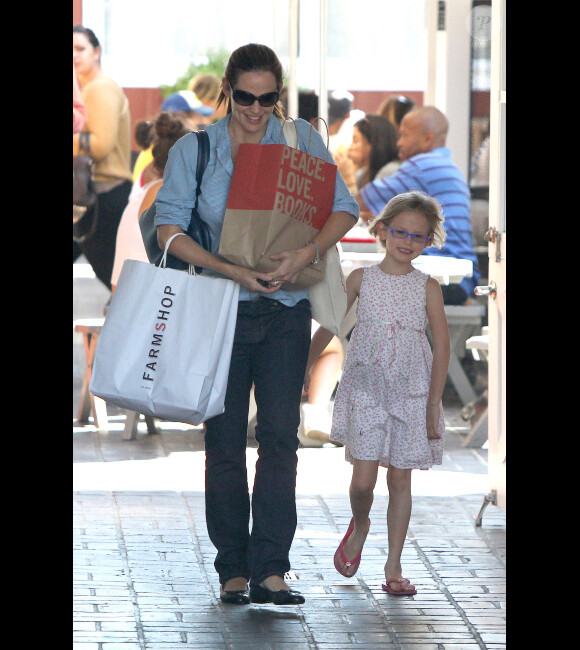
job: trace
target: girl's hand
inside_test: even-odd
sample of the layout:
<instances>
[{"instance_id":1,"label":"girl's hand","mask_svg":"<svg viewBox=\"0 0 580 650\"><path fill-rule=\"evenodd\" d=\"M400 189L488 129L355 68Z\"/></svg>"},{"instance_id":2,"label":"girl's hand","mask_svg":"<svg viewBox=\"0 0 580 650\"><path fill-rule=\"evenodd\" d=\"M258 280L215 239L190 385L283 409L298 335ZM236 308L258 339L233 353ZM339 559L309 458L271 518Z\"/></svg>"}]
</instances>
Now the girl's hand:
<instances>
[{"instance_id":1,"label":"girl's hand","mask_svg":"<svg viewBox=\"0 0 580 650\"><path fill-rule=\"evenodd\" d=\"M438 432L438 428L440 413L440 408L439 404L434 404L428 403L426 413L426 421L427 435L428 439L439 439L442 437Z\"/></svg>"}]
</instances>

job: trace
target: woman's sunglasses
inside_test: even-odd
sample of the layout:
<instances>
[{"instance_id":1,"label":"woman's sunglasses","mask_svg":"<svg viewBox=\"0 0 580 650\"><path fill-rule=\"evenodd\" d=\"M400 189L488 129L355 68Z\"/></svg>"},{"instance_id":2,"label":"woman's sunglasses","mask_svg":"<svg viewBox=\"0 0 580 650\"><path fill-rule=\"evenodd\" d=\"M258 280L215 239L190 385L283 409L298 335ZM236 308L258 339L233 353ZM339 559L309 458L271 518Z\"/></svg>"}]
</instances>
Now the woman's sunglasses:
<instances>
[{"instance_id":1,"label":"woman's sunglasses","mask_svg":"<svg viewBox=\"0 0 580 650\"><path fill-rule=\"evenodd\" d=\"M251 93L241 90L233 90L232 96L234 101L238 104L245 107L250 106L257 100L262 107L271 107L275 105L279 99L280 95L279 91L275 91L263 94L258 97Z\"/></svg>"}]
</instances>

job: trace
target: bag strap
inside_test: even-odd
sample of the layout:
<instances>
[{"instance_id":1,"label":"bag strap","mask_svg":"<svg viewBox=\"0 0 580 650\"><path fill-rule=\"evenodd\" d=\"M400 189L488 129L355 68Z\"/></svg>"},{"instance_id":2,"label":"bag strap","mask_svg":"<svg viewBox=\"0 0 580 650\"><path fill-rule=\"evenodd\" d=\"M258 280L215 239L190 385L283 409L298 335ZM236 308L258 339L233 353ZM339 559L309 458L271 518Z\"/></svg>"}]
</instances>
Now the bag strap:
<instances>
[{"instance_id":1,"label":"bag strap","mask_svg":"<svg viewBox=\"0 0 580 650\"><path fill-rule=\"evenodd\" d=\"M198 197L201 192L201 184L204 172L209 160L210 149L209 144L209 136L204 129L199 131L194 131L198 141L198 149L196 165L196 202L195 207L197 208ZM173 235L167 240L162 257L159 264L160 268L165 268L166 266L169 245L176 236L188 234L184 232L180 232ZM196 271L194 266L189 264L188 269L188 273L192 275L196 275Z\"/></svg>"},{"instance_id":2,"label":"bag strap","mask_svg":"<svg viewBox=\"0 0 580 650\"><path fill-rule=\"evenodd\" d=\"M282 129L288 146L295 148L299 148L298 139L297 128L295 122L293 118L286 118L282 125Z\"/></svg>"},{"instance_id":3,"label":"bag strap","mask_svg":"<svg viewBox=\"0 0 580 650\"><path fill-rule=\"evenodd\" d=\"M194 131L198 141L198 149L196 165L196 208L199 194L201 193L201 183L204 172L209 160L210 149L209 144L209 137L206 131L202 130L200 131ZM168 251L170 244L176 236L188 234L184 232L174 233L167 241L159 265L160 269L166 267ZM188 273L192 275L196 275L196 271L194 266L189 264L188 269Z\"/></svg>"},{"instance_id":4,"label":"bag strap","mask_svg":"<svg viewBox=\"0 0 580 650\"><path fill-rule=\"evenodd\" d=\"M288 146L299 149L297 129L295 122L293 118L288 117L283 121L281 133L283 132ZM321 120L325 124L327 131L327 142L326 147L327 151L326 162L328 162L329 146L329 134L328 125L322 117L318 117L314 119ZM307 153L309 153L312 133L314 127L310 123L309 139L307 149ZM290 123L291 120L292 126Z\"/></svg>"},{"instance_id":5,"label":"bag strap","mask_svg":"<svg viewBox=\"0 0 580 650\"><path fill-rule=\"evenodd\" d=\"M209 144L209 136L205 130L201 130L194 132L197 137L198 143L198 149L196 169L196 207L198 197L201 192L201 183L204 172L209 160L210 149Z\"/></svg>"},{"instance_id":6,"label":"bag strap","mask_svg":"<svg viewBox=\"0 0 580 650\"><path fill-rule=\"evenodd\" d=\"M326 149L327 151L326 162L328 162L329 148L329 130L327 122L321 117L317 117L313 119L320 120L325 124L327 132L327 138ZM309 151L313 127L312 123L310 123L309 139L308 144L308 151Z\"/></svg>"},{"instance_id":7,"label":"bag strap","mask_svg":"<svg viewBox=\"0 0 580 650\"><path fill-rule=\"evenodd\" d=\"M188 235L184 232L178 232L169 237L165 245L164 251L159 264L159 268L166 268L167 259L168 251L170 245L174 238L181 235ZM189 264L188 269L188 274L193 275L197 275L194 265Z\"/></svg>"}]
</instances>

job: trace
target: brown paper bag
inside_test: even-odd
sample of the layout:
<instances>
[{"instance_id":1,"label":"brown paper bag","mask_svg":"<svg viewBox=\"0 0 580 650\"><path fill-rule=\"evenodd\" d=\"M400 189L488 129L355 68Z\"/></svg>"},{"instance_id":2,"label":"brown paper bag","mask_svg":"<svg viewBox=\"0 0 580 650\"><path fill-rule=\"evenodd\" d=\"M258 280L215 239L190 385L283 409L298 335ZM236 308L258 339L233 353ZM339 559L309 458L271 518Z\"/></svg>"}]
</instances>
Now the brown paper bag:
<instances>
[{"instance_id":1,"label":"brown paper bag","mask_svg":"<svg viewBox=\"0 0 580 650\"><path fill-rule=\"evenodd\" d=\"M332 212L337 166L302 151L283 144L264 145L243 143L239 147L227 203L220 243L219 254L233 263L264 272L273 271L281 262L269 260L269 255L285 250L300 248L313 239ZM324 278L325 262L323 258L318 264L309 266L300 273L295 283L283 283L283 288L291 290L312 286Z\"/></svg>"}]
</instances>

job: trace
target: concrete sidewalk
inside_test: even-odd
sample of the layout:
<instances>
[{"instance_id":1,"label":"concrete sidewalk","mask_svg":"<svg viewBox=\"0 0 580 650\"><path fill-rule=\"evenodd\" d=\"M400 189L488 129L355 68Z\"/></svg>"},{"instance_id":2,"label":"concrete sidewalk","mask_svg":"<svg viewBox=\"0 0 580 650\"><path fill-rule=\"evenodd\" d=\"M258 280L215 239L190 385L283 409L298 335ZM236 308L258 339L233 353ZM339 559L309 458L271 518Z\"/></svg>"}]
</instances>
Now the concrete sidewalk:
<instances>
[{"instance_id":1,"label":"concrete sidewalk","mask_svg":"<svg viewBox=\"0 0 580 650\"><path fill-rule=\"evenodd\" d=\"M445 463L439 469L415 473L413 511L403 558L405 573L418 587L418 595L398 598L387 595L381 589L387 546L385 481L380 479L371 515L372 526L357 576L347 580L334 570L332 556L351 518L347 491L351 468L344 461L342 448L300 449L297 505L299 523L291 554L292 571L289 582L306 596L305 605L286 607L269 605L225 606L219 599L219 586L213 566L215 551L208 538L205 523L203 489L178 489L203 482L202 431L165 430L159 435L139 434L136 441L122 441L120 423L117 431L102 435L88 426L75 432L74 515L74 650L194 648L395 648L419 650L463 650L469 648L505 648L505 511L490 505L485 511L481 529L473 526L485 491L485 451L457 448L460 434L448 431ZM249 474L255 459L255 448L248 449ZM335 477L341 481L342 490L337 492Z\"/></svg>"},{"instance_id":2,"label":"concrete sidewalk","mask_svg":"<svg viewBox=\"0 0 580 650\"><path fill-rule=\"evenodd\" d=\"M73 650L103 650L207 648L243 649L316 648L394 648L405 650L505 649L505 532L505 511L490 504L485 511L481 528L473 525L489 487L487 481L487 450L460 447L468 426L459 418L460 405L450 404L445 407L447 428L444 464L428 471L413 472L413 510L403 557L404 574L419 588L416 596L392 597L381 590L387 547L385 470L380 472L371 515L372 525L357 575L349 580L335 571L332 556L351 519L348 492L351 468L344 460L344 449L332 447L300 449L297 485L298 527L291 553L290 584L305 595L307 601L301 606L248 605L227 607L219 599L219 584L213 566L215 551L207 535L204 512L203 473L203 429L161 422L159 435L148 435L142 421L136 441L121 440L123 420L118 409L110 408L110 432L101 434L91 425L79 426L73 418L74 583ZM99 316L103 302L80 303L74 318ZM78 395L82 354L78 338L73 337L76 366L73 395ZM255 441L250 440L247 454L250 485L256 456Z\"/></svg>"}]
</instances>

